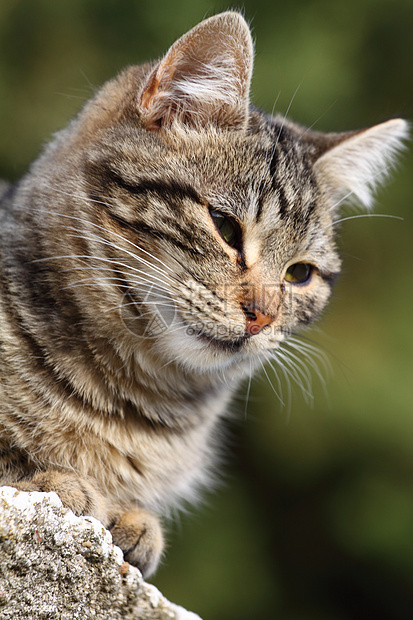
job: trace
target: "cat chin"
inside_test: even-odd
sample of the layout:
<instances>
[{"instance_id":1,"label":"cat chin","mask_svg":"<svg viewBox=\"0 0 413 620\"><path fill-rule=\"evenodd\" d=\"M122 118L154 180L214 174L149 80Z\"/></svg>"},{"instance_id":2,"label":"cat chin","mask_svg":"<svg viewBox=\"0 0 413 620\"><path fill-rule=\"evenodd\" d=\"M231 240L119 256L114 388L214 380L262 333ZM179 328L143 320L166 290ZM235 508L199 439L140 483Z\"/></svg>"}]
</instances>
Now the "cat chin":
<instances>
[{"instance_id":1,"label":"cat chin","mask_svg":"<svg viewBox=\"0 0 413 620\"><path fill-rule=\"evenodd\" d=\"M234 369L239 375L242 371L244 364L248 372L258 364L260 358L266 359L270 350L274 349L284 339L281 334L270 339L263 334L251 337L245 336L232 340L227 340L186 329L186 332L178 331L165 332L158 342L157 347L164 357L166 353L170 360L184 367L189 371L203 374L206 373Z\"/></svg>"}]
</instances>

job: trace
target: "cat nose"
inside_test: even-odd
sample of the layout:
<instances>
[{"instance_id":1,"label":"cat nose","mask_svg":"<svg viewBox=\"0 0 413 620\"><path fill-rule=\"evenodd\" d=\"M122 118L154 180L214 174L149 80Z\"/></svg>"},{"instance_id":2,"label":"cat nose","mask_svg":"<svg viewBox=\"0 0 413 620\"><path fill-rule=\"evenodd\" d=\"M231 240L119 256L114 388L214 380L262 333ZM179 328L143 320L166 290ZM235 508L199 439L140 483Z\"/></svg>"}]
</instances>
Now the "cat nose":
<instances>
[{"instance_id":1,"label":"cat nose","mask_svg":"<svg viewBox=\"0 0 413 620\"><path fill-rule=\"evenodd\" d=\"M271 324L275 319L275 317L267 314L256 308L243 305L242 304L242 308L245 314L246 318L246 334L249 336L257 335L259 333L267 326Z\"/></svg>"}]
</instances>

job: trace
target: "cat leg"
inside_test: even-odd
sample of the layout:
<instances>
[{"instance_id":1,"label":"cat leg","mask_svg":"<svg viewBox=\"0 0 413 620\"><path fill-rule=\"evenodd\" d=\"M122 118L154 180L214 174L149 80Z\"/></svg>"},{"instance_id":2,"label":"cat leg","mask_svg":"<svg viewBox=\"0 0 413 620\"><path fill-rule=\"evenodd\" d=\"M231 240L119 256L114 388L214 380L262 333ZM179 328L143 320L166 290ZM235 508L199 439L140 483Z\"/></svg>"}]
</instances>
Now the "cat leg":
<instances>
[{"instance_id":1,"label":"cat leg","mask_svg":"<svg viewBox=\"0 0 413 620\"><path fill-rule=\"evenodd\" d=\"M143 509L136 508L126 511L109 504L105 498L93 484L93 480L89 480L71 472L54 470L39 471L32 476L16 481L8 480L6 483L22 491L56 492L65 507L70 509L78 516L92 516L101 521L104 526L110 529L114 544L118 545L124 553L126 561L139 568L145 577L154 572L158 565L164 547L162 530L158 518Z\"/></svg>"},{"instance_id":2,"label":"cat leg","mask_svg":"<svg viewBox=\"0 0 413 620\"><path fill-rule=\"evenodd\" d=\"M143 575L147 576L155 571L159 563L163 548L163 536L161 526L157 517L143 509L132 509L124 512L118 507L111 505L93 484L92 480L86 479L71 472L54 470L39 471L32 476L16 481L8 480L6 483L22 491L56 492L65 507L70 509L78 516L92 516L101 521L104 526L110 529L114 544L118 545L124 553L126 561L140 569Z\"/></svg>"},{"instance_id":3,"label":"cat leg","mask_svg":"<svg viewBox=\"0 0 413 620\"><path fill-rule=\"evenodd\" d=\"M162 529L158 518L145 510L137 508L121 513L110 528L114 543L120 547L124 553L125 560L131 564L139 568L145 578L155 571L159 563L164 546Z\"/></svg>"},{"instance_id":4,"label":"cat leg","mask_svg":"<svg viewBox=\"0 0 413 620\"><path fill-rule=\"evenodd\" d=\"M12 486L22 491L56 492L60 499L63 505L71 510L78 516L92 516L101 521L106 528L109 524L108 511L108 504L105 498L93 484L93 482L74 473L65 471L51 470L47 470L38 472L31 476L16 482L7 482Z\"/></svg>"}]
</instances>

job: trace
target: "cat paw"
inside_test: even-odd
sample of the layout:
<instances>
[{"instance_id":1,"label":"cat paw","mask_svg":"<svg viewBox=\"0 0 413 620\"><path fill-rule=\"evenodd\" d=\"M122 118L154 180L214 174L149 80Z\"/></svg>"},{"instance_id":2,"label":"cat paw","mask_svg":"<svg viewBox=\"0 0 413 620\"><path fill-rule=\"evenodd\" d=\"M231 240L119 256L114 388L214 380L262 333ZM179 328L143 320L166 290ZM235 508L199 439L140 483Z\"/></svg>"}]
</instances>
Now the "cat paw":
<instances>
[{"instance_id":1,"label":"cat paw","mask_svg":"<svg viewBox=\"0 0 413 620\"><path fill-rule=\"evenodd\" d=\"M114 543L120 547L124 553L125 560L139 569L145 578L155 571L159 563L162 553L164 544L162 530L159 521L156 517L144 510L139 509L135 509L122 513L110 529Z\"/></svg>"},{"instance_id":2,"label":"cat paw","mask_svg":"<svg viewBox=\"0 0 413 620\"><path fill-rule=\"evenodd\" d=\"M30 478L13 483L13 486L20 490L25 491L55 492L59 497L63 505L71 510L78 516L92 516L99 520L106 526L108 525L108 516L107 503L105 499L90 481L73 473L54 470L48 470L39 472Z\"/></svg>"}]
</instances>

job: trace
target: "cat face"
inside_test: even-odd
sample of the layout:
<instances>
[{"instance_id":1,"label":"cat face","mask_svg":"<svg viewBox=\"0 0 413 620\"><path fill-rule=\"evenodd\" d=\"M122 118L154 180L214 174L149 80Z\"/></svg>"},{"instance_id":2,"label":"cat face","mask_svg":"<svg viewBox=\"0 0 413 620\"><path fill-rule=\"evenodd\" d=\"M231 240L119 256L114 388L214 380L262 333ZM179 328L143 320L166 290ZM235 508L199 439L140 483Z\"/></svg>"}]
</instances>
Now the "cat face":
<instances>
[{"instance_id":1,"label":"cat face","mask_svg":"<svg viewBox=\"0 0 413 620\"><path fill-rule=\"evenodd\" d=\"M239 14L229 12L204 21L174 44L160 63L130 69L104 87L79 118L71 134L79 153L76 184L87 198L80 205L84 221L98 221L111 255L105 258L117 274L111 292L111 304L121 314L118 329L125 329L132 346L142 347L144 339L160 357L201 373L266 357L289 333L312 322L324 308L340 266L334 242L334 228L342 200L352 195L369 206L372 190L388 169L392 155L407 131L404 121L395 120L361 132L323 135L304 129L278 117L270 117L248 105L253 53L250 31ZM86 203L99 211L91 216Z\"/></svg>"},{"instance_id":2,"label":"cat face","mask_svg":"<svg viewBox=\"0 0 413 620\"><path fill-rule=\"evenodd\" d=\"M104 152L101 144L99 158L89 168L89 179L93 178L93 198L106 203L105 213L118 227L118 233L129 240L118 260L130 259L125 252L139 255L136 265L123 274L125 290L124 320L135 335L158 339L160 347L182 363L201 368L221 367L262 354L274 348L287 333L314 320L327 301L339 264L333 241L333 213L324 200L306 149L297 144L283 119L264 119L257 115L255 129L248 132L230 132L213 127L160 136L157 132L146 145L145 165L137 171L136 161L142 161L142 143L132 140L126 158L124 142L121 155L114 150L113 137ZM162 165L150 168L157 158Z\"/></svg>"}]
</instances>

